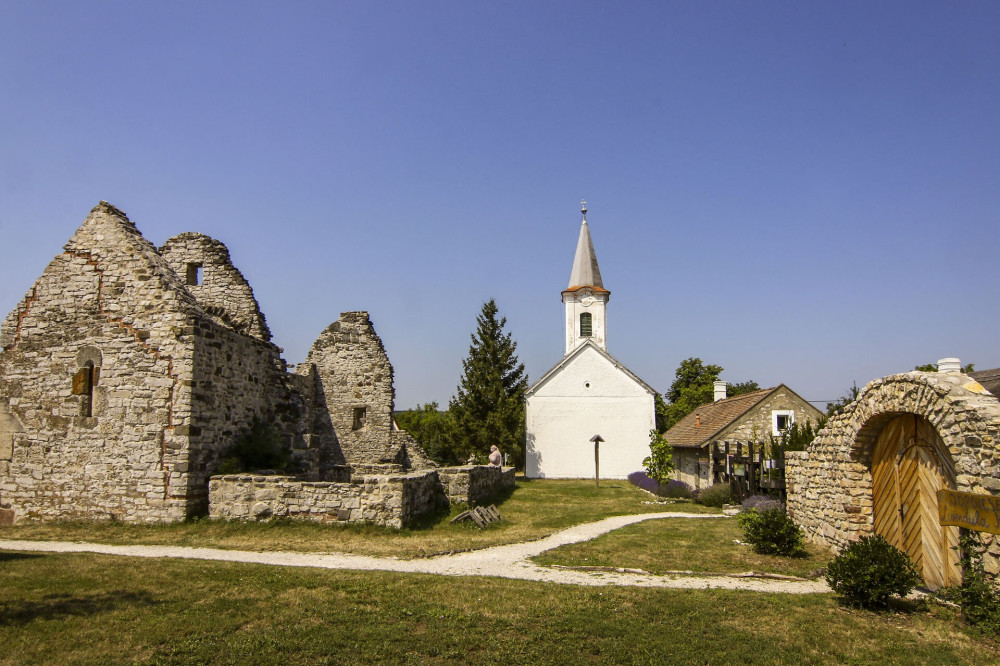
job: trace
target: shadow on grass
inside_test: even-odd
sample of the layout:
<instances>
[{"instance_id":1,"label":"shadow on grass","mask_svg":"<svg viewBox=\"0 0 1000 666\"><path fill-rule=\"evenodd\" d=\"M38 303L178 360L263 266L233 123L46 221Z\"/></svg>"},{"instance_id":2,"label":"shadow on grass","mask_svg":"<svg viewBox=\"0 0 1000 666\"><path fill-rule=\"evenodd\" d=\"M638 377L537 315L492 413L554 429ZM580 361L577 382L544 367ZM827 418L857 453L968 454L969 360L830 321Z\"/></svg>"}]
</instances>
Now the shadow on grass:
<instances>
[{"instance_id":1,"label":"shadow on grass","mask_svg":"<svg viewBox=\"0 0 1000 666\"><path fill-rule=\"evenodd\" d=\"M121 589L107 593L84 596L76 596L65 594L48 595L37 601L16 601L0 602L0 626L21 626L36 620L50 620L73 616L88 616L129 607L147 607L157 603L148 592L128 592Z\"/></svg>"},{"instance_id":2,"label":"shadow on grass","mask_svg":"<svg viewBox=\"0 0 1000 666\"><path fill-rule=\"evenodd\" d=\"M0 553L0 563L44 557L43 554L11 552Z\"/></svg>"}]
</instances>

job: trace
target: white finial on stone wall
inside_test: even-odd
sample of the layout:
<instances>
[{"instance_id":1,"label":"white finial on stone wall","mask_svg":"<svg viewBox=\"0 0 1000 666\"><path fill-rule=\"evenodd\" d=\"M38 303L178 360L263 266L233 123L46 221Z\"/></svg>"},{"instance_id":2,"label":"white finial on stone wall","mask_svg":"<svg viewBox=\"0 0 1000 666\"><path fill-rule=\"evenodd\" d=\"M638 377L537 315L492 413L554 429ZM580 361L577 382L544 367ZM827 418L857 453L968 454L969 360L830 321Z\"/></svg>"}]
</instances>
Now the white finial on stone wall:
<instances>
[{"instance_id":1,"label":"white finial on stone wall","mask_svg":"<svg viewBox=\"0 0 1000 666\"><path fill-rule=\"evenodd\" d=\"M961 363L959 358L950 357L938 360L937 363L938 372L961 372Z\"/></svg>"}]
</instances>

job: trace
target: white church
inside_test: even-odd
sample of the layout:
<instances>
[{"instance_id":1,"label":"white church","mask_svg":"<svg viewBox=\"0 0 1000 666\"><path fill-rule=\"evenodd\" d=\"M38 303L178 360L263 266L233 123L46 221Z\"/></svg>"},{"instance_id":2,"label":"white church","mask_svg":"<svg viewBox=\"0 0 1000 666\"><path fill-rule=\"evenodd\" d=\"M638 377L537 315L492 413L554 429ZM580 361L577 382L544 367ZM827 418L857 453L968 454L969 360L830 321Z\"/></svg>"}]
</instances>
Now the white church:
<instances>
[{"instance_id":1,"label":"white church","mask_svg":"<svg viewBox=\"0 0 1000 666\"><path fill-rule=\"evenodd\" d=\"M642 460L649 455L650 431L655 427L654 390L608 353L606 346L606 313L610 292L604 286L592 242L584 203L582 223L568 287L561 292L565 310L565 356L526 391L526 454L525 473L528 478L593 478L598 462L600 478L623 479L633 472L643 470ZM598 447L599 460L595 462L595 444L592 440L599 435L601 441Z\"/></svg>"}]
</instances>

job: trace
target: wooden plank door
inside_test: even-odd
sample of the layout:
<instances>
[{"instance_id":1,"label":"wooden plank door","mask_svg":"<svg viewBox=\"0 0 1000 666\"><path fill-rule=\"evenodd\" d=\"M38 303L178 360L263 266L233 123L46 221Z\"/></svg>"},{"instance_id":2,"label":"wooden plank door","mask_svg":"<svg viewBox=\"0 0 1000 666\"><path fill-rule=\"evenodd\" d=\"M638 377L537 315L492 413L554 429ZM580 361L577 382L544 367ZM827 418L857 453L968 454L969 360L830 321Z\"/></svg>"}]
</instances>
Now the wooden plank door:
<instances>
[{"instance_id":1,"label":"wooden plank door","mask_svg":"<svg viewBox=\"0 0 1000 666\"><path fill-rule=\"evenodd\" d=\"M929 588L934 589L960 583L959 555L957 551L958 529L939 525L936 492L942 488L954 488L954 472L949 455L940 437L929 422L917 415L904 415L891 420L880 433L876 441L872 464L875 531L909 555Z\"/></svg>"}]
</instances>

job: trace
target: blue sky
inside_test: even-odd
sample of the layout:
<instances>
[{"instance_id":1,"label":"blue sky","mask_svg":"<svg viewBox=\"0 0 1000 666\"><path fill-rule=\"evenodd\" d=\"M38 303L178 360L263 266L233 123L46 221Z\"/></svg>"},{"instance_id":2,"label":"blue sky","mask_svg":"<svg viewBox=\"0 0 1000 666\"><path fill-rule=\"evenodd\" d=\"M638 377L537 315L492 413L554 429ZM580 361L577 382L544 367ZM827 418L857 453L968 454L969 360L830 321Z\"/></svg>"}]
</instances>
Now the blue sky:
<instances>
[{"instance_id":1,"label":"blue sky","mask_svg":"<svg viewBox=\"0 0 1000 666\"><path fill-rule=\"evenodd\" d=\"M288 362L301 363L313 339L344 310L368 309L396 369L397 408L452 397L481 303L495 297L533 381L562 357L562 291L567 285L584 197L605 285L610 289L608 350L654 387L665 392L681 359L693 356L724 366L723 379L787 384L811 401L833 400L850 386L952 355L986 368L1000 366L997 258L1000 254L1000 4L993 2L504 2L0 2L0 311L9 312L99 199L117 205L157 245L182 231L201 231L223 241L252 286Z\"/></svg>"}]
</instances>

